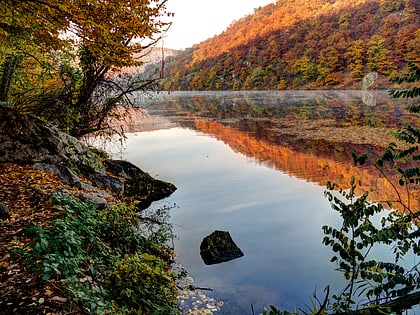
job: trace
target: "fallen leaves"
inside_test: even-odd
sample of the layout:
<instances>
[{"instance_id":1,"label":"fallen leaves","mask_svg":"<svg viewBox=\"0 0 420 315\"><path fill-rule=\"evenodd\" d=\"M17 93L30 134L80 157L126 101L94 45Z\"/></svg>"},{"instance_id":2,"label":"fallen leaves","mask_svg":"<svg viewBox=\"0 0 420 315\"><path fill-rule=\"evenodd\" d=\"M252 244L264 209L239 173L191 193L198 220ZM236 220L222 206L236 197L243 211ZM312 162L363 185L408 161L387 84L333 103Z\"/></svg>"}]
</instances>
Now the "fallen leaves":
<instances>
[{"instance_id":1,"label":"fallen leaves","mask_svg":"<svg viewBox=\"0 0 420 315\"><path fill-rule=\"evenodd\" d=\"M33 275L31 271L25 269L25 265L22 260L22 256L13 254L13 251L24 251L31 241L25 234L25 229L31 225L37 225L48 226L58 213L52 206L50 200L53 193L63 191L71 195L78 196L88 192L104 195L105 193L94 188L87 190L82 190L63 184L57 175L50 172L34 169L29 166L7 163L0 163L0 202L8 207L11 217L6 220L0 220L0 315L7 314L46 314L55 315L62 314L65 308L78 308L61 293L61 284L51 280L45 282ZM109 195L106 200L111 203L118 200ZM84 182L89 183L86 178L82 178Z\"/></svg>"},{"instance_id":2,"label":"fallen leaves","mask_svg":"<svg viewBox=\"0 0 420 315\"><path fill-rule=\"evenodd\" d=\"M32 224L43 225L48 225L56 214L50 203L50 198L53 192L66 188L57 176L51 173L34 169L28 166L13 164L0 164L0 202L8 207L11 217L7 220L0 221L1 232L0 237L0 294L2 298L0 302L0 314L11 314L15 313L30 314L46 313L55 314L61 314L59 304L66 303L66 299L55 294L53 289L44 289L45 284L27 271L19 257L13 254L10 249L23 249L32 241L26 237L24 232L27 226Z\"/></svg>"},{"instance_id":3,"label":"fallen leaves","mask_svg":"<svg viewBox=\"0 0 420 315\"><path fill-rule=\"evenodd\" d=\"M68 300L67 298L56 296L55 296L50 299L50 300L54 302L62 303L66 303Z\"/></svg>"}]
</instances>

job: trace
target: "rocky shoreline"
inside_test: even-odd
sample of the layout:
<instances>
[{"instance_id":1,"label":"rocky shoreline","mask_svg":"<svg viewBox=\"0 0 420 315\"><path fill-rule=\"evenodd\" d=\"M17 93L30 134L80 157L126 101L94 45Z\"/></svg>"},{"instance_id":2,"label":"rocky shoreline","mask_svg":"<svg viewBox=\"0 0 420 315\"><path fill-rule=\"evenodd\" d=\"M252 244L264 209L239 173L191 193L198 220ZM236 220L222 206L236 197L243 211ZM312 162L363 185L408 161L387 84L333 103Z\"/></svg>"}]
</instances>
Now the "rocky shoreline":
<instances>
[{"instance_id":1,"label":"rocky shoreline","mask_svg":"<svg viewBox=\"0 0 420 315\"><path fill-rule=\"evenodd\" d=\"M135 204L137 211L145 210L152 202L170 196L176 189L173 184L155 179L135 165L127 161L110 159L107 154L89 146L30 115L23 115L13 109L0 106L0 225L2 232L0 236L0 293L2 297L0 314L14 314L16 310L20 314L51 313L59 312L71 303L60 296L60 291L39 282L26 268L24 263L9 250L13 247L23 248L32 241L25 234L26 228L31 225L48 226L54 219L57 214L51 204L51 196L58 192L62 192L80 200L95 203L98 210L108 209L112 204L126 203Z\"/></svg>"},{"instance_id":2,"label":"rocky shoreline","mask_svg":"<svg viewBox=\"0 0 420 315\"><path fill-rule=\"evenodd\" d=\"M77 139L64 133L34 117L23 115L12 109L0 106L0 163L14 163L24 165L31 165L37 169L57 174L63 183L84 190L92 190L92 186L104 191L92 196L92 200L98 199L100 203L104 202L100 195L107 196L107 193L120 198L133 198L138 201L139 211L149 206L151 202L167 197L175 191L176 187L170 183L155 179L130 162L119 160L111 160L106 153L90 147Z\"/></svg>"}]
</instances>

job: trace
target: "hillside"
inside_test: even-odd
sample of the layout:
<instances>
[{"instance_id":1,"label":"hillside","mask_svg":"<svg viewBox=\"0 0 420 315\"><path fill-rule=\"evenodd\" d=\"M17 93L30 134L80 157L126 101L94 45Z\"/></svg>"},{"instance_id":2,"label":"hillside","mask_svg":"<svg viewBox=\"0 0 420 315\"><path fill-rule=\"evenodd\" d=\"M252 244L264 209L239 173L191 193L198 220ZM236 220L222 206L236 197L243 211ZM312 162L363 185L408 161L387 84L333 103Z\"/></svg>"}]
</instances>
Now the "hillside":
<instances>
[{"instance_id":1,"label":"hillside","mask_svg":"<svg viewBox=\"0 0 420 315\"><path fill-rule=\"evenodd\" d=\"M164 90L236 90L257 89L330 88L360 88L363 76L372 70L381 74L375 88L387 87L389 76L404 68L405 61L418 61L420 42L420 2L416 0L280 0L275 3L256 9L254 13L234 22L223 33L165 59L165 80L161 83Z\"/></svg>"},{"instance_id":2,"label":"hillside","mask_svg":"<svg viewBox=\"0 0 420 315\"><path fill-rule=\"evenodd\" d=\"M172 49L166 48L162 48L153 46L145 50L144 52L134 55L135 60L143 64L140 66L136 66L126 67L121 70L122 73L127 73L134 74L143 72L149 64L154 64L153 69L156 71L153 75L154 78L160 72L162 65L162 61L167 57L176 55L177 51Z\"/></svg>"}]
</instances>

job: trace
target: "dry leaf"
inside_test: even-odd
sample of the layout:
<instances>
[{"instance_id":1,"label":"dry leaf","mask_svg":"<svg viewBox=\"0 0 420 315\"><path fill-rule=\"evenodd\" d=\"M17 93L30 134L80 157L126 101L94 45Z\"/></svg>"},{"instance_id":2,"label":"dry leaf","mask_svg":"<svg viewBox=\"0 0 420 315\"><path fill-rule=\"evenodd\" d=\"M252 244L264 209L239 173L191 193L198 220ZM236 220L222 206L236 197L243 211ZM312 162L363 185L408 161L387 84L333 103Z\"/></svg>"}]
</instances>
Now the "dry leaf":
<instances>
[{"instance_id":1,"label":"dry leaf","mask_svg":"<svg viewBox=\"0 0 420 315\"><path fill-rule=\"evenodd\" d=\"M51 296L53 293L54 292L48 289L44 292L44 295L49 296Z\"/></svg>"},{"instance_id":2,"label":"dry leaf","mask_svg":"<svg viewBox=\"0 0 420 315\"><path fill-rule=\"evenodd\" d=\"M67 298L57 296L53 296L55 297L51 298L51 301L62 303L63 303L67 302Z\"/></svg>"}]
</instances>

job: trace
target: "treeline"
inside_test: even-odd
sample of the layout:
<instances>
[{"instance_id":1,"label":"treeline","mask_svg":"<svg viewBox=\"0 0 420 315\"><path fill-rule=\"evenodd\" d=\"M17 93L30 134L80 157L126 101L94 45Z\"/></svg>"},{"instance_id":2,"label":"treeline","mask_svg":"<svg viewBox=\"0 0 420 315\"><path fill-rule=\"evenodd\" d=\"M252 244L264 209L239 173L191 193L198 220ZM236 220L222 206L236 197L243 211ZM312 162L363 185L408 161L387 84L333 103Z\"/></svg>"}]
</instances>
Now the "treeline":
<instances>
[{"instance_id":1,"label":"treeline","mask_svg":"<svg viewBox=\"0 0 420 315\"><path fill-rule=\"evenodd\" d=\"M376 71L388 82L388 77L396 75L398 71L403 70L407 61L417 60L420 44L420 2L416 0L282 0L255 10L254 14L245 17L229 26L225 32L189 49L179 52L176 56L167 58L165 62L165 77L160 88L167 90L237 90L260 89L327 88L352 88L361 86L360 81L367 72Z\"/></svg>"}]
</instances>

